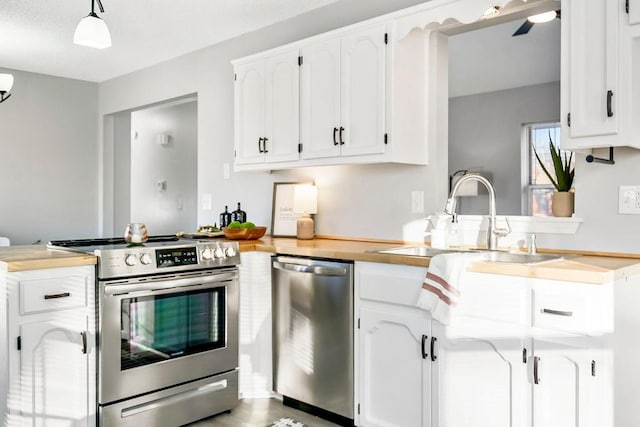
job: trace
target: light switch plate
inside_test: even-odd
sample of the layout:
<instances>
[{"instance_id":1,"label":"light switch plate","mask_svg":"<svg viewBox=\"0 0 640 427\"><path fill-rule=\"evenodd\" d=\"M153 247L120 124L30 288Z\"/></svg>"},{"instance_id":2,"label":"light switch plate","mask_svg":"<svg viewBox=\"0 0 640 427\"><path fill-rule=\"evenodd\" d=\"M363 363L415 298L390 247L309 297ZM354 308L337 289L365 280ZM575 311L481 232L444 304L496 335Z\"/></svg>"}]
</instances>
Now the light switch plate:
<instances>
[{"instance_id":1,"label":"light switch plate","mask_svg":"<svg viewBox=\"0 0 640 427\"><path fill-rule=\"evenodd\" d=\"M203 210L212 210L212 195L209 193L202 195L201 204Z\"/></svg>"},{"instance_id":2,"label":"light switch plate","mask_svg":"<svg viewBox=\"0 0 640 427\"><path fill-rule=\"evenodd\" d=\"M619 186L619 198L618 213L623 214L640 214L640 186L628 186Z\"/></svg>"},{"instance_id":3,"label":"light switch plate","mask_svg":"<svg viewBox=\"0 0 640 427\"><path fill-rule=\"evenodd\" d=\"M424 191L419 190L415 190L411 192L411 213L424 213Z\"/></svg>"}]
</instances>

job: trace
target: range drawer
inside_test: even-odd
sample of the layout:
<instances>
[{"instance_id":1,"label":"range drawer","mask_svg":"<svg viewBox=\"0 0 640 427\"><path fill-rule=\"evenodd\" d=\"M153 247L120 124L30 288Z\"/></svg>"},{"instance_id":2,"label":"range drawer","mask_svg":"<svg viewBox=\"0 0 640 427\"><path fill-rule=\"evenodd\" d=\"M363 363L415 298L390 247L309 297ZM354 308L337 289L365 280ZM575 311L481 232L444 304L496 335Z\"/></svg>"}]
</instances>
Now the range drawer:
<instances>
[{"instance_id":1,"label":"range drawer","mask_svg":"<svg viewBox=\"0 0 640 427\"><path fill-rule=\"evenodd\" d=\"M538 281L532 288L533 307L532 322L533 327L590 335L596 335L613 331L613 295L611 285L597 285L550 281Z\"/></svg>"},{"instance_id":2,"label":"range drawer","mask_svg":"<svg viewBox=\"0 0 640 427\"><path fill-rule=\"evenodd\" d=\"M19 281L20 309L20 314L24 314L53 311L67 309L83 307L87 307L87 288L89 285L88 277L84 275L70 275L66 276L54 277L43 279L27 279Z\"/></svg>"}]
</instances>

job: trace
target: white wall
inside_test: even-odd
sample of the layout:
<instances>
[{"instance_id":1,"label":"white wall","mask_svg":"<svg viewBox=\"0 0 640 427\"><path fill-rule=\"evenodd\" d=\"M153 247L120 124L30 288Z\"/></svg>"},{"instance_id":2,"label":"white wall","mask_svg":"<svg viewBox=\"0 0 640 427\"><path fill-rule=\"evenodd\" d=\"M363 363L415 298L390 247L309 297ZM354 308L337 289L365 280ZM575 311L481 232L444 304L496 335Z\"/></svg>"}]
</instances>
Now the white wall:
<instances>
[{"instance_id":1,"label":"white wall","mask_svg":"<svg viewBox=\"0 0 640 427\"><path fill-rule=\"evenodd\" d=\"M96 145L97 135L108 135L115 130L102 123L103 116L194 93L199 95L198 122L198 185L200 192L213 194L213 210L206 211L198 207L198 223L213 222L226 203L232 207L240 200L251 219L260 224L270 224L272 183L276 181L314 178L321 184L318 231L323 234L398 239L402 237L402 224L423 216L409 214L410 190L421 189L428 194L434 193L428 168L396 165L372 165L314 168L273 173L232 173L229 181L222 178L223 163L232 163L233 141L233 73L229 60L420 2L416 0L389 1L379 0L344 0L336 4L218 45L98 85L91 83L13 70L0 70L13 73L16 80L11 98L0 106L0 235L7 235L16 244L76 237L92 237L99 234L113 235L114 219L112 196L114 190L113 145ZM579 154L576 169L576 215L585 219L575 236L539 236L539 246L595 250L639 252L640 216L617 214L618 185L640 184L640 151L621 148L615 151L616 165L587 164ZM437 210L439 206L427 197L425 211ZM101 229L98 217L108 226ZM106 196L105 203L98 196ZM604 151L595 154L606 156Z\"/></svg>"},{"instance_id":2,"label":"white wall","mask_svg":"<svg viewBox=\"0 0 640 427\"><path fill-rule=\"evenodd\" d=\"M521 200L522 192L521 179L521 138L522 124L559 121L560 113L560 82L543 84L474 95L449 98L449 174L461 170L469 170L488 173L496 189L496 206L498 214L521 215ZM488 196L482 193L477 197L462 197L458 204L458 212L462 214L488 214Z\"/></svg>"},{"instance_id":3,"label":"white wall","mask_svg":"<svg viewBox=\"0 0 640 427\"><path fill-rule=\"evenodd\" d=\"M383 0L344 0L337 3L243 36L125 76L100 83L100 116L132 109L192 93L198 94L198 194L212 194L213 210L198 209L198 224L214 222L226 204L232 207L240 201L250 220L258 224L270 225L271 217L272 185L275 180L294 179L311 171L278 174L260 173L232 173L230 179L223 180L223 164L233 164L233 71L230 60L240 57L421 2L420 0L397 0L390 2ZM372 237L393 238L400 237L403 223L420 215L410 215L410 189L423 189L430 194L425 168L392 166L381 166L380 174L375 166L329 168L327 174L349 177L339 186L341 193L332 195L331 204L323 200L332 188L320 189L321 214L317 216L319 233L353 236L364 235ZM113 233L113 203L109 196L113 190L113 163L110 159L114 148L110 141L106 139L103 153L105 178L102 190L106 198L101 210L105 226L102 234L109 235ZM389 220L388 211L395 211L394 220ZM379 197L369 198L373 191ZM370 227L372 221L376 226Z\"/></svg>"},{"instance_id":4,"label":"white wall","mask_svg":"<svg viewBox=\"0 0 640 427\"><path fill-rule=\"evenodd\" d=\"M0 105L0 234L11 238L13 244L28 244L40 240L45 243L52 239L78 238L95 236L98 231L98 174L97 170L98 128L98 84L14 70L0 69L13 74L15 79L11 98Z\"/></svg>"},{"instance_id":5,"label":"white wall","mask_svg":"<svg viewBox=\"0 0 640 427\"><path fill-rule=\"evenodd\" d=\"M130 222L140 222L145 223L150 234L174 234L179 231L188 231L195 230L196 224L197 195L197 102L193 101L181 104L142 110L131 113L131 147L130 166L131 174L130 197ZM159 145L156 140L161 133L169 134L169 142L165 145ZM160 191L157 186L158 181L166 181L166 190ZM116 197L122 198L116 190Z\"/></svg>"}]
</instances>

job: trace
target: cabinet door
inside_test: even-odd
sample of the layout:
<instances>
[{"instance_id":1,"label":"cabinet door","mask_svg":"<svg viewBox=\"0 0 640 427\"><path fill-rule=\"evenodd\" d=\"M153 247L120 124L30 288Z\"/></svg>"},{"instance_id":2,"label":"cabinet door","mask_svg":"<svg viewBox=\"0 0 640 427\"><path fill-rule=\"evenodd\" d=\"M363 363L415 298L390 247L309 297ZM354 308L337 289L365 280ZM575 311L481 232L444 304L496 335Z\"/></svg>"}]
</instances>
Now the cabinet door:
<instances>
[{"instance_id":1,"label":"cabinet door","mask_svg":"<svg viewBox=\"0 0 640 427\"><path fill-rule=\"evenodd\" d=\"M90 361L89 353L93 347L89 342L84 347L82 333L86 334L89 329L89 318L85 315L69 315L63 322L47 321L24 324L20 326L21 348L19 352L20 368L20 391L21 425L40 426L86 426L95 425L95 394L91 391L95 386L95 379L89 375L93 371L89 365Z\"/></svg>"},{"instance_id":2,"label":"cabinet door","mask_svg":"<svg viewBox=\"0 0 640 427\"><path fill-rule=\"evenodd\" d=\"M424 337L427 352L430 335L430 320L428 315L407 315L409 308L404 308L393 310L394 306L385 307L381 304L372 304L360 310L358 385L360 392L359 410L361 426L372 427L382 426L417 427L430 425L430 360L422 357L422 342Z\"/></svg>"},{"instance_id":3,"label":"cabinet door","mask_svg":"<svg viewBox=\"0 0 640 427\"><path fill-rule=\"evenodd\" d=\"M533 420L532 427L581 427L590 426L589 391L595 384L591 374L591 366L592 358L588 348L576 347L559 342L536 339L533 344L534 348L534 356L530 363L530 378L533 385L533 408L532 412Z\"/></svg>"},{"instance_id":4,"label":"cabinet door","mask_svg":"<svg viewBox=\"0 0 640 427\"><path fill-rule=\"evenodd\" d=\"M523 349L526 348L524 340L517 338L493 338L489 333L486 338L447 339L444 333L446 328L434 321L433 334L437 337L436 348L436 359L433 365L433 400L432 406L434 427L522 427L527 426L528 411L526 365L523 361Z\"/></svg>"},{"instance_id":5,"label":"cabinet door","mask_svg":"<svg viewBox=\"0 0 640 427\"><path fill-rule=\"evenodd\" d=\"M596 141L571 141L575 138L617 134L619 130L619 79L618 72L619 24L620 2L608 0L562 0L563 38L569 40L562 43L564 48L569 50L563 52L564 59L563 65L568 68L568 73L562 73L568 80L568 92L563 94L568 97L568 103L563 104L569 109L563 113L570 114L570 125L566 128L568 117L564 117L563 148L579 148L599 145Z\"/></svg>"},{"instance_id":6,"label":"cabinet door","mask_svg":"<svg viewBox=\"0 0 640 427\"><path fill-rule=\"evenodd\" d=\"M625 4L629 18L629 24L636 24L640 23L640 1L636 0L626 0Z\"/></svg>"},{"instance_id":7,"label":"cabinet door","mask_svg":"<svg viewBox=\"0 0 640 427\"><path fill-rule=\"evenodd\" d=\"M300 139L299 130L299 78L298 49L293 49L266 60L266 109L265 136L266 140L263 146L266 162L294 161L299 159L298 144Z\"/></svg>"},{"instance_id":8,"label":"cabinet door","mask_svg":"<svg viewBox=\"0 0 640 427\"><path fill-rule=\"evenodd\" d=\"M340 38L334 38L302 48L301 53L303 60L301 71L301 116L302 142L303 146L302 157L308 159L340 156L341 149L339 138L339 130L341 126L340 97Z\"/></svg>"},{"instance_id":9,"label":"cabinet door","mask_svg":"<svg viewBox=\"0 0 640 427\"><path fill-rule=\"evenodd\" d=\"M385 94L386 58L385 25L381 24L343 37L341 52L341 94L343 137L342 155L356 155L384 153L385 149L385 122L386 100Z\"/></svg>"},{"instance_id":10,"label":"cabinet door","mask_svg":"<svg viewBox=\"0 0 640 427\"><path fill-rule=\"evenodd\" d=\"M265 137L265 98L266 94L265 87L265 61L257 61L253 63L241 65L236 68L235 101L235 164L247 164L264 162L263 144L261 138Z\"/></svg>"}]
</instances>

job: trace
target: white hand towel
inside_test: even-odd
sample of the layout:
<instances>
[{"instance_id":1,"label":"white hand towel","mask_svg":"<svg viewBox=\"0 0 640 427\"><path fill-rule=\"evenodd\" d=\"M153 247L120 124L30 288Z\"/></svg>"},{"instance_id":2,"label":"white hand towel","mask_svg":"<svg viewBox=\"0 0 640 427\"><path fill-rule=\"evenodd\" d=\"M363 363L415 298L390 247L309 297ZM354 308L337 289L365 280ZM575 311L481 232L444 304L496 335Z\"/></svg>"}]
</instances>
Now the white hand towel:
<instances>
[{"instance_id":1,"label":"white hand towel","mask_svg":"<svg viewBox=\"0 0 640 427\"><path fill-rule=\"evenodd\" d=\"M447 254L437 255L431 259L426 276L424 279L418 300L416 304L419 308L425 309L431 313L433 318L446 325L450 322L451 311L457 304L461 296L460 288L462 277L469 263L483 258L481 254L475 253L453 253Z\"/></svg>"}]
</instances>

